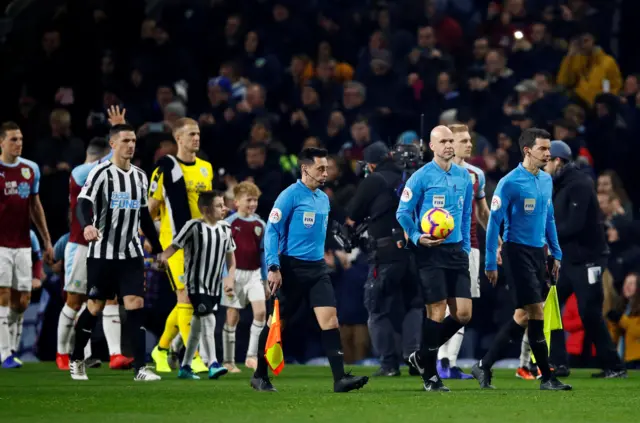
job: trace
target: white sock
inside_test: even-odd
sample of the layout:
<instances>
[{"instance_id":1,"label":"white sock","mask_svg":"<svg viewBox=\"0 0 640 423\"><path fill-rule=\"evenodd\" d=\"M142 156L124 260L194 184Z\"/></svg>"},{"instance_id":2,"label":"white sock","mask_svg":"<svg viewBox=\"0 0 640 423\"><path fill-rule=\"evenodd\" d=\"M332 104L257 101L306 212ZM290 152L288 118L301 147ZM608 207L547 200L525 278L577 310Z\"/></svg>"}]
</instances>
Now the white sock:
<instances>
[{"instance_id":1,"label":"white sock","mask_svg":"<svg viewBox=\"0 0 640 423\"><path fill-rule=\"evenodd\" d=\"M210 314L202 318L203 323L202 342L202 356L206 355L209 360L205 362L209 368L210 364L217 363L217 359L215 341L215 335L216 320L214 314Z\"/></svg>"},{"instance_id":2,"label":"white sock","mask_svg":"<svg viewBox=\"0 0 640 423\"><path fill-rule=\"evenodd\" d=\"M529 343L528 334L526 331L523 337L521 345L520 363L520 367L528 368L531 356L531 349Z\"/></svg>"},{"instance_id":3,"label":"white sock","mask_svg":"<svg viewBox=\"0 0 640 423\"><path fill-rule=\"evenodd\" d=\"M201 322L201 318L195 315L193 315L191 322L191 328L187 342L186 349L182 363L182 366L191 366L192 362L200 341L200 336L202 328Z\"/></svg>"},{"instance_id":4,"label":"white sock","mask_svg":"<svg viewBox=\"0 0 640 423\"><path fill-rule=\"evenodd\" d=\"M70 354L70 342L77 312L66 304L65 304L60 313L57 331L57 352L60 354Z\"/></svg>"},{"instance_id":5,"label":"white sock","mask_svg":"<svg viewBox=\"0 0 640 423\"><path fill-rule=\"evenodd\" d=\"M247 357L257 357L258 353L258 347L259 337L265 325L265 321L261 321L253 320L252 324L250 328L250 338L248 347L247 352Z\"/></svg>"},{"instance_id":6,"label":"white sock","mask_svg":"<svg viewBox=\"0 0 640 423\"><path fill-rule=\"evenodd\" d=\"M102 320L103 324L103 328L109 351L110 356L121 354L121 328L119 306L117 305L106 305L103 311L103 316Z\"/></svg>"},{"instance_id":7,"label":"white sock","mask_svg":"<svg viewBox=\"0 0 640 423\"><path fill-rule=\"evenodd\" d=\"M10 351L17 353L19 352L20 342L22 331L24 319L24 312L19 313L12 309L10 309L9 314L8 321L10 336Z\"/></svg>"},{"instance_id":8,"label":"white sock","mask_svg":"<svg viewBox=\"0 0 640 423\"><path fill-rule=\"evenodd\" d=\"M11 355L10 346L11 340L9 330L9 321L8 323L9 310L10 310L8 306L0 306L0 361L4 361L6 359Z\"/></svg>"},{"instance_id":9,"label":"white sock","mask_svg":"<svg viewBox=\"0 0 640 423\"><path fill-rule=\"evenodd\" d=\"M232 326L225 324L223 328L222 338L223 342L223 361L226 363L235 363L235 354L236 334L236 330L237 326Z\"/></svg>"},{"instance_id":10,"label":"white sock","mask_svg":"<svg viewBox=\"0 0 640 423\"><path fill-rule=\"evenodd\" d=\"M173 340L170 347L172 352L178 353L182 348L184 345L181 335L178 332L178 334Z\"/></svg>"},{"instance_id":11,"label":"white sock","mask_svg":"<svg viewBox=\"0 0 640 423\"><path fill-rule=\"evenodd\" d=\"M457 360L459 353L464 337L464 326L455 334L450 339L447 343L448 344L448 348L447 352L448 354L447 358L449 359L450 367L457 367Z\"/></svg>"}]
</instances>

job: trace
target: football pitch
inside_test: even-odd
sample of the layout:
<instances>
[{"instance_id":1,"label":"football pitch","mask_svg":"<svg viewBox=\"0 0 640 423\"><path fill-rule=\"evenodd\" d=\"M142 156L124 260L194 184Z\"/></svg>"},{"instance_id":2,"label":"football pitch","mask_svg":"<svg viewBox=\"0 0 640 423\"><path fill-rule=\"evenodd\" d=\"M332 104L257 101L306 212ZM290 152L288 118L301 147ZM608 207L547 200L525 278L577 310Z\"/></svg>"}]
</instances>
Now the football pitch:
<instances>
[{"instance_id":1,"label":"football pitch","mask_svg":"<svg viewBox=\"0 0 640 423\"><path fill-rule=\"evenodd\" d=\"M494 374L495 391L480 391L476 380L448 381L451 393L423 392L419 377L373 378L364 389L346 394L333 394L329 368L323 367L299 366L288 365L280 376L272 379L279 393L256 393L249 386L249 371L225 376L219 380L184 381L176 378L176 372L164 376L162 381L153 383L133 382L132 372L103 369L88 369L89 382L73 382L67 372L58 371L53 363L26 364L21 370L0 371L0 423L63 422L67 423L202 422L370 422L489 422L493 423L504 422L581 422L637 422L640 408L640 374L632 372L627 380L591 380L589 371L575 371L566 381L574 386L573 392L540 392L538 382L515 379L513 370L498 370ZM353 367L354 374L371 374L375 368Z\"/></svg>"}]
</instances>

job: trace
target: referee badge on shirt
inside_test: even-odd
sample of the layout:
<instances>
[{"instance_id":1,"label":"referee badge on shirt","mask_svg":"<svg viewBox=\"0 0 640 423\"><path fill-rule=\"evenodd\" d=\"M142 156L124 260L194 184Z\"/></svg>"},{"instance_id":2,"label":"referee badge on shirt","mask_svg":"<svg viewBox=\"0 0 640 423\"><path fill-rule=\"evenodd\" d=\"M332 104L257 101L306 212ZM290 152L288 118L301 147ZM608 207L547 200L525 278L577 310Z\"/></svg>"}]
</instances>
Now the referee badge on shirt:
<instances>
[{"instance_id":1,"label":"referee badge on shirt","mask_svg":"<svg viewBox=\"0 0 640 423\"><path fill-rule=\"evenodd\" d=\"M525 213L530 214L534 212L535 210L536 203L536 199L534 198L525 198L524 201L524 209Z\"/></svg>"},{"instance_id":2,"label":"referee badge on shirt","mask_svg":"<svg viewBox=\"0 0 640 423\"><path fill-rule=\"evenodd\" d=\"M445 207L446 197L445 195L434 195L432 201L432 207L437 208L443 208Z\"/></svg>"},{"instance_id":3,"label":"referee badge on shirt","mask_svg":"<svg viewBox=\"0 0 640 423\"><path fill-rule=\"evenodd\" d=\"M22 175L25 179L29 179L31 176L31 172L29 168L24 167L21 169L21 173Z\"/></svg>"},{"instance_id":4,"label":"referee badge on shirt","mask_svg":"<svg viewBox=\"0 0 640 423\"><path fill-rule=\"evenodd\" d=\"M458 204L458 208L461 209L463 208L464 204L464 198L463 196L459 196Z\"/></svg>"},{"instance_id":5,"label":"referee badge on shirt","mask_svg":"<svg viewBox=\"0 0 640 423\"><path fill-rule=\"evenodd\" d=\"M314 225L315 221L315 212L304 212L303 215L303 223L305 228L310 228Z\"/></svg>"}]
</instances>

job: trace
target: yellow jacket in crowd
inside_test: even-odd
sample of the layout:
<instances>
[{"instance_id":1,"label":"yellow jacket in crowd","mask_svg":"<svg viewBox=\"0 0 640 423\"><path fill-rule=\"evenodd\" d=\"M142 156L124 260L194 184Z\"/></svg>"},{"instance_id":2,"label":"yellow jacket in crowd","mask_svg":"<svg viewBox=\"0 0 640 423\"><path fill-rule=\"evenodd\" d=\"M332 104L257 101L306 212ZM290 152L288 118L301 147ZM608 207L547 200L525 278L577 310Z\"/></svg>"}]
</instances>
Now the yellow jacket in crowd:
<instances>
[{"instance_id":1,"label":"yellow jacket in crowd","mask_svg":"<svg viewBox=\"0 0 640 423\"><path fill-rule=\"evenodd\" d=\"M623 84L622 75L614 58L604 52L601 48L597 47L592 54L588 56L580 54L565 56L561 64L557 79L557 83L565 87L574 91L576 95L581 98L590 105L593 105L595 97L599 94L603 92L603 81L609 80L609 92L617 96Z\"/></svg>"}]
</instances>

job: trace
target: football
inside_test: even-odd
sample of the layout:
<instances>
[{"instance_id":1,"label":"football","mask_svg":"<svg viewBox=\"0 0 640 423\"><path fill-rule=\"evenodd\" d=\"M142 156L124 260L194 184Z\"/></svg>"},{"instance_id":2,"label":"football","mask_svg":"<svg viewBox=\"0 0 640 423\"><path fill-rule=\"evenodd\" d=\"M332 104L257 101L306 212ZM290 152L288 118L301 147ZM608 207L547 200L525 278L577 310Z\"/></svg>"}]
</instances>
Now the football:
<instances>
[{"instance_id":1,"label":"football","mask_svg":"<svg viewBox=\"0 0 640 423\"><path fill-rule=\"evenodd\" d=\"M424 233L429 235L433 238L438 239L443 239L449 236L449 234L454 230L454 220L452 215L447 210L440 208L431 208L423 216L421 220L421 228Z\"/></svg>"}]
</instances>

